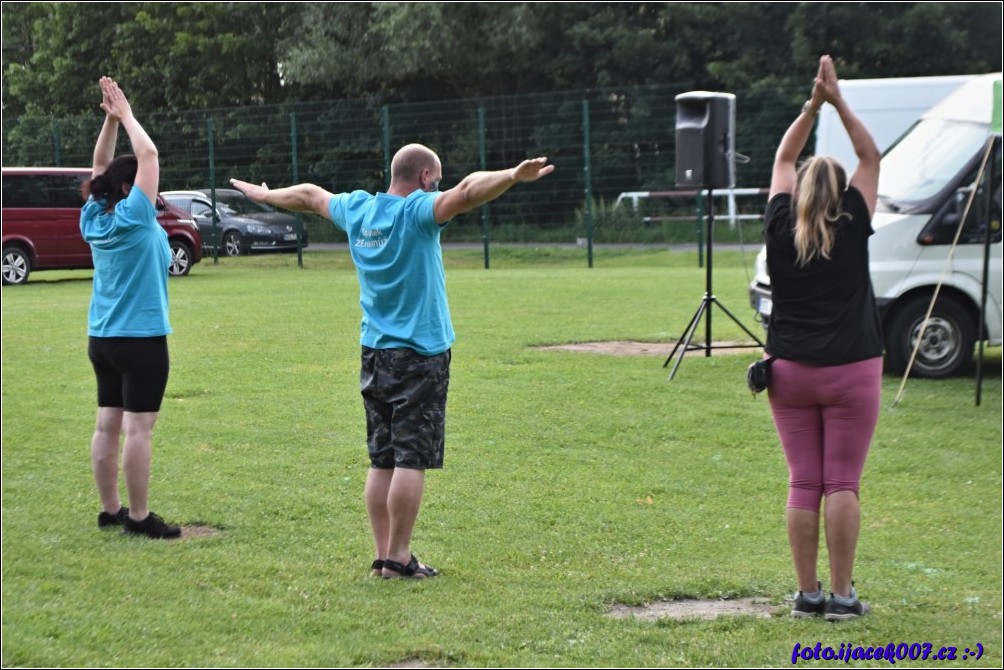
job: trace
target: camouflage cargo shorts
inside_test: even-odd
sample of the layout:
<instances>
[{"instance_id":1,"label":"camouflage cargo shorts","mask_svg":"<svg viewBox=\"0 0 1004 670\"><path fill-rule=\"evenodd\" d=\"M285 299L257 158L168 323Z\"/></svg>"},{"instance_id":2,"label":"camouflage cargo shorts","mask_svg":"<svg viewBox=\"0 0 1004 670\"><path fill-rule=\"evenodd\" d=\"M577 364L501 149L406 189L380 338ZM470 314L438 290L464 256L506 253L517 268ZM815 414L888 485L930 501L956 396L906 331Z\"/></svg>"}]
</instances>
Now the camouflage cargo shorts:
<instances>
[{"instance_id":1,"label":"camouflage cargo shorts","mask_svg":"<svg viewBox=\"0 0 1004 670\"><path fill-rule=\"evenodd\" d=\"M435 356L424 356L407 348L377 349L362 347L360 389L363 397L367 423L367 442L372 468L439 469L443 464L445 438L445 412L449 379L451 350Z\"/></svg>"}]
</instances>

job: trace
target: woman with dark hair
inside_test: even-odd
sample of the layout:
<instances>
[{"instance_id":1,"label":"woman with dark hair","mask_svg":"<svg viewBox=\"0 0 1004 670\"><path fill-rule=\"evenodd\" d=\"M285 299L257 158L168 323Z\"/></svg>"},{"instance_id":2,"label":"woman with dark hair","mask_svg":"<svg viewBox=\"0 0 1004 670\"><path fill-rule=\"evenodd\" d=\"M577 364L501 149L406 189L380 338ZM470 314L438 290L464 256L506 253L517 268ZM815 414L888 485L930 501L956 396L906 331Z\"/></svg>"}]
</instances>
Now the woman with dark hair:
<instances>
[{"instance_id":1,"label":"woman with dark hair","mask_svg":"<svg viewBox=\"0 0 1004 670\"><path fill-rule=\"evenodd\" d=\"M130 104L115 81L103 76L100 81L105 119L94 150L92 178L84 188L90 195L82 210L80 224L83 239L91 246L94 267L93 290L89 311L88 354L97 376L98 406L96 426L91 445L92 467L103 510L98 517L98 527L122 525L124 532L156 538L180 537L180 528L167 524L148 508L152 431L157 420L168 377L169 360L166 336L169 332L167 278L171 255L166 233L156 220L155 204L159 186L158 150L132 112ZM113 158L119 126L124 126L135 154ZM118 491L119 441L123 433L122 464L130 507L121 506Z\"/></svg>"},{"instance_id":2,"label":"woman with dark hair","mask_svg":"<svg viewBox=\"0 0 1004 670\"><path fill-rule=\"evenodd\" d=\"M822 56L810 98L783 137L776 153L765 220L768 270L771 278L773 306L767 334L766 354L774 359L768 392L774 421L789 467L789 490L786 515L788 537L798 582L792 616L805 617L821 614L833 622L867 614L870 608L858 598L851 579L860 523L859 484L879 412L883 345L880 322L869 273L868 240L877 197L880 152L865 126L842 98L832 59ZM796 162L812 130L818 110L825 102L834 106L850 138L859 162L848 183L844 169L831 157L812 157L796 170ZM829 557L831 596L826 600L817 573L821 500L825 497L825 539Z\"/></svg>"}]
</instances>

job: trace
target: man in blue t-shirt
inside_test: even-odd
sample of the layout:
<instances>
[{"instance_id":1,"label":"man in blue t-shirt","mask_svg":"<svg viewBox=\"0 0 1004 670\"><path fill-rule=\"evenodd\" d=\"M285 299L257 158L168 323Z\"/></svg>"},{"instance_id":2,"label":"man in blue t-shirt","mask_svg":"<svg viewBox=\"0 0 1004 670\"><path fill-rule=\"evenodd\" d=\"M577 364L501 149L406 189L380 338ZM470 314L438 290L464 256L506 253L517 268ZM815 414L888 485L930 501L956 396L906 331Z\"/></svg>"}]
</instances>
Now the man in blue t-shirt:
<instances>
[{"instance_id":1,"label":"man in blue t-shirt","mask_svg":"<svg viewBox=\"0 0 1004 670\"><path fill-rule=\"evenodd\" d=\"M443 169L438 156L424 145L410 144L398 150L391 163L391 182L387 193L370 194L363 191L333 194L311 183L274 190L233 179L230 183L253 200L296 211L312 212L325 217L347 233L351 255L357 270L362 311L360 384L367 420L367 441L371 463L364 496L375 542L376 558L372 564L372 574L389 578L403 577L421 579L437 576L439 571L418 561L411 551L411 538L423 494L425 469L441 469L443 461L446 405L451 349L455 337L448 308L439 232L453 218L497 198L517 183L534 181L554 171L544 157L527 160L510 169L469 174L453 189L438 191Z\"/></svg>"}]
</instances>

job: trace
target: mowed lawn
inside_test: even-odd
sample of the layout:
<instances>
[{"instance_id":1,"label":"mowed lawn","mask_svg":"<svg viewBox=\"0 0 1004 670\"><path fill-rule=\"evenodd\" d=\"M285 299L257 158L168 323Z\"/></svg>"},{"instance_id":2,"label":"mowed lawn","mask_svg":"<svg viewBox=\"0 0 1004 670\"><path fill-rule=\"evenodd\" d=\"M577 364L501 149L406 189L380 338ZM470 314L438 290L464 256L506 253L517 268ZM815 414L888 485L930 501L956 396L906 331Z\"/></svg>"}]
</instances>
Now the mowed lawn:
<instances>
[{"instance_id":1,"label":"mowed lawn","mask_svg":"<svg viewBox=\"0 0 1004 670\"><path fill-rule=\"evenodd\" d=\"M28 284L2 291L2 661L4 666L423 666L565 667L790 666L795 645L956 647L957 660L900 660L895 667L1001 666L1002 431L1000 349L992 349L978 408L973 378L909 381L903 403L890 407L901 379L885 377L882 413L862 484L863 519L854 581L874 613L847 624L791 620L786 602L796 587L784 527L787 472L764 395L753 399L745 388L745 368L761 352L687 356L671 382L661 356L612 356L543 350L539 345L616 340L674 343L700 303L706 277L694 251L597 248L595 267L587 269L584 249L496 248L487 272L478 249L446 249L447 283L457 336L451 378L445 469L430 473L413 550L444 574L424 583L369 578L372 549L362 496L367 467L364 418L358 391L358 286L346 251L307 250L301 270L291 255L203 262L187 277L171 280L171 376L155 436L151 507L165 518L205 533L177 541L150 541L96 528L98 504L87 455L95 413L94 379L85 351L91 272L35 273ZM646 621L608 617L614 604L640 605L671 598L735 599L756 596L776 606L776 616ZM757 334L746 292L753 251L715 254L715 295ZM741 341L743 332L713 307L714 340ZM834 661L799 660L797 665L832 666ZM874 667L887 662L854 660L850 666ZM821 547L821 578L828 575Z\"/></svg>"}]
</instances>

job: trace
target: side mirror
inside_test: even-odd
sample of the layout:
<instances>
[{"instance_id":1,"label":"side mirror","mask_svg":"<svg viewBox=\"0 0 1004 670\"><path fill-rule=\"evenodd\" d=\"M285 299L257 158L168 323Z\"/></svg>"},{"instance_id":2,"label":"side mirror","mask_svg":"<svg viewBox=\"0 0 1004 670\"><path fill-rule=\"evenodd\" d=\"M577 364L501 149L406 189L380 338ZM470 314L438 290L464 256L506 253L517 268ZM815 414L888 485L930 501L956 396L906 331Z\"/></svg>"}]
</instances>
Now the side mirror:
<instances>
[{"instance_id":1,"label":"side mirror","mask_svg":"<svg viewBox=\"0 0 1004 670\"><path fill-rule=\"evenodd\" d=\"M972 186L957 189L924 227L917 237L917 242L923 246L942 245L950 245L955 241L958 234L958 244L974 244L983 242L988 224L992 241L996 242L1001 239L1000 222L1000 210L996 202L992 203L993 213L988 213L986 199L982 192L978 190L969 208L965 223L960 233L959 228L972 192Z\"/></svg>"},{"instance_id":2,"label":"side mirror","mask_svg":"<svg viewBox=\"0 0 1004 670\"><path fill-rule=\"evenodd\" d=\"M923 246L942 245L952 244L964 211L971 187L964 187L955 191L931 218L918 235L917 242Z\"/></svg>"}]
</instances>

